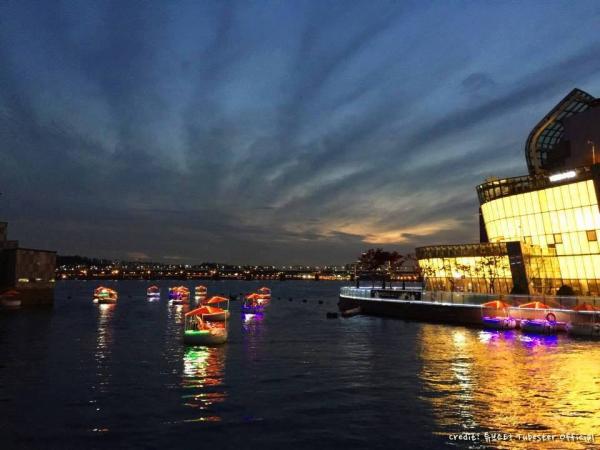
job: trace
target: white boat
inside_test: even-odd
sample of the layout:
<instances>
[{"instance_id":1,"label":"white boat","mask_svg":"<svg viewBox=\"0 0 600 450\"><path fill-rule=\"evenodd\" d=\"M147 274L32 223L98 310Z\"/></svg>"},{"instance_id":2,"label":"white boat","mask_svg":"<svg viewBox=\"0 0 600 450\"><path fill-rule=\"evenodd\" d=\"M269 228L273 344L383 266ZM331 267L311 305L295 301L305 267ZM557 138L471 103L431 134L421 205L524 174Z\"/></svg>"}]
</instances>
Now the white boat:
<instances>
[{"instance_id":1,"label":"white boat","mask_svg":"<svg viewBox=\"0 0 600 450\"><path fill-rule=\"evenodd\" d=\"M212 321L206 318L215 312L210 310L219 309L202 306L185 314L184 327L184 333L183 340L185 344L194 345L216 345L225 343L228 337L227 320L222 321Z\"/></svg>"},{"instance_id":2,"label":"white boat","mask_svg":"<svg viewBox=\"0 0 600 450\"><path fill-rule=\"evenodd\" d=\"M94 303L103 304L113 304L117 303L118 298L118 294L115 290L102 286L100 286L94 290Z\"/></svg>"},{"instance_id":3,"label":"white boat","mask_svg":"<svg viewBox=\"0 0 600 450\"><path fill-rule=\"evenodd\" d=\"M151 285L147 290L147 297L149 301L155 301L160 299L161 292L159 287L155 285Z\"/></svg>"},{"instance_id":4,"label":"white boat","mask_svg":"<svg viewBox=\"0 0 600 450\"><path fill-rule=\"evenodd\" d=\"M207 289L204 285L200 285L195 287L195 300L203 303L206 299L207 295Z\"/></svg>"}]
</instances>

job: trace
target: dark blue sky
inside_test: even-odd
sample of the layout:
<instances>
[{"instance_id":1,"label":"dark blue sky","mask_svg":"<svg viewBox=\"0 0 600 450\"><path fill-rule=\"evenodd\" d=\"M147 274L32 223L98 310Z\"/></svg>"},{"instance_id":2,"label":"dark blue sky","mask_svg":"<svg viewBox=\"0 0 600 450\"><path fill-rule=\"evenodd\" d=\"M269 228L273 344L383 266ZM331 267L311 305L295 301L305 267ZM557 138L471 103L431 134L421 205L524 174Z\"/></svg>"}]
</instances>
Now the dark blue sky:
<instances>
[{"instance_id":1,"label":"dark blue sky","mask_svg":"<svg viewBox=\"0 0 600 450\"><path fill-rule=\"evenodd\" d=\"M377 245L405 251L419 245L476 241L478 237L475 185L490 175L510 176L526 173L523 146L529 130L553 105L576 86L600 97L600 5L599 1L461 2L308 1L170 2L148 1L48 2L0 1L0 192L0 217L10 222L11 236L27 246L57 249L60 253L132 259L139 258L177 262L213 260L241 263L340 263L352 261L360 250Z\"/></svg>"}]
</instances>

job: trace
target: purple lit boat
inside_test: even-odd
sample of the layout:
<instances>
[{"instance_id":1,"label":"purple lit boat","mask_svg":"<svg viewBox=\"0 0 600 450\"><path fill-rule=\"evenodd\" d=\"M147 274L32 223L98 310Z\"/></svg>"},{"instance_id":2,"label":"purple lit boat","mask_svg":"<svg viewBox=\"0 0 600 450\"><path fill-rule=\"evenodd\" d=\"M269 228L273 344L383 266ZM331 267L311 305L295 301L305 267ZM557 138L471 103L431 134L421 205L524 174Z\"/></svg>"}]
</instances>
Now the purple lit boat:
<instances>
[{"instance_id":1,"label":"purple lit boat","mask_svg":"<svg viewBox=\"0 0 600 450\"><path fill-rule=\"evenodd\" d=\"M520 323L521 330L525 332L543 334L555 334L558 330L558 322L545 319L522 319Z\"/></svg>"},{"instance_id":2,"label":"purple lit boat","mask_svg":"<svg viewBox=\"0 0 600 450\"><path fill-rule=\"evenodd\" d=\"M496 329L500 330L515 329L517 324L515 319L511 317L495 317L485 316L481 319L485 328Z\"/></svg>"},{"instance_id":3,"label":"purple lit boat","mask_svg":"<svg viewBox=\"0 0 600 450\"><path fill-rule=\"evenodd\" d=\"M267 304L261 297L259 294L253 293L254 294L247 295L244 300L242 304L241 309L243 313L256 314L263 313Z\"/></svg>"},{"instance_id":4,"label":"purple lit boat","mask_svg":"<svg viewBox=\"0 0 600 450\"><path fill-rule=\"evenodd\" d=\"M507 312L510 305L507 304L499 300L495 300L482 304L483 310L491 310L495 311L502 310L504 315L487 315L483 316L482 321L484 328L503 330L512 329L516 328L517 323L515 319L509 316Z\"/></svg>"}]
</instances>

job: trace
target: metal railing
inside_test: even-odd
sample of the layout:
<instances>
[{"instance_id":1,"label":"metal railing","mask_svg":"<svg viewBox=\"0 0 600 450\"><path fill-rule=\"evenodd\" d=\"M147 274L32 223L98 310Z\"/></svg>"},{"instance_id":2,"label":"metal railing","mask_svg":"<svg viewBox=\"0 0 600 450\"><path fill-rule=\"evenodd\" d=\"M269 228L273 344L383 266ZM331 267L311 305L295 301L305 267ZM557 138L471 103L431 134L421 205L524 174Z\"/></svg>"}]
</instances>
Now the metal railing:
<instances>
[{"instance_id":1,"label":"metal railing","mask_svg":"<svg viewBox=\"0 0 600 450\"><path fill-rule=\"evenodd\" d=\"M471 293L440 291L422 291L417 288L400 289L357 288L347 286L340 289L340 295L344 297L363 300L399 300L420 301L449 304L472 305L480 305L497 299L514 307L533 302L539 302L553 309L572 309L577 306L586 303L600 309L600 297L580 296L555 296L533 295L520 295Z\"/></svg>"}]
</instances>

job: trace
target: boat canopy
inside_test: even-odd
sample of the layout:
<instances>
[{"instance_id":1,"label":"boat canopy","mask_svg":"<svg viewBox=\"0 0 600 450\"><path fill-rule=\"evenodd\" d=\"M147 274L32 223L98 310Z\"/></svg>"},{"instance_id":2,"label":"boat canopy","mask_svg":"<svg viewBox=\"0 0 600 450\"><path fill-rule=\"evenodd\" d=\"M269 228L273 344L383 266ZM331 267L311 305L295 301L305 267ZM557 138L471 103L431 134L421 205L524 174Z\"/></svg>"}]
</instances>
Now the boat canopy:
<instances>
[{"instance_id":1,"label":"boat canopy","mask_svg":"<svg viewBox=\"0 0 600 450\"><path fill-rule=\"evenodd\" d=\"M495 300L482 304L482 307L493 308L500 309L509 308L511 305L508 304L499 300Z\"/></svg>"},{"instance_id":2,"label":"boat canopy","mask_svg":"<svg viewBox=\"0 0 600 450\"><path fill-rule=\"evenodd\" d=\"M105 294L103 295L109 294L116 293L116 291L110 288L102 286L100 286L96 288L94 292L97 295Z\"/></svg>"},{"instance_id":3,"label":"boat canopy","mask_svg":"<svg viewBox=\"0 0 600 450\"><path fill-rule=\"evenodd\" d=\"M209 307L203 306L202 306L186 313L185 314L186 317L193 316L197 316L205 314L210 314Z\"/></svg>"},{"instance_id":4,"label":"boat canopy","mask_svg":"<svg viewBox=\"0 0 600 450\"><path fill-rule=\"evenodd\" d=\"M246 297L245 298L249 300L255 300L261 298L261 296L260 295L256 293L251 293L253 294L246 295Z\"/></svg>"},{"instance_id":5,"label":"boat canopy","mask_svg":"<svg viewBox=\"0 0 600 450\"><path fill-rule=\"evenodd\" d=\"M550 309L550 306L538 301L528 303L520 305L519 304L519 308L538 309Z\"/></svg>"},{"instance_id":6,"label":"boat canopy","mask_svg":"<svg viewBox=\"0 0 600 450\"><path fill-rule=\"evenodd\" d=\"M21 294L17 291L15 290L10 290L6 291L1 294L0 295L7 297L11 297L18 296Z\"/></svg>"},{"instance_id":7,"label":"boat canopy","mask_svg":"<svg viewBox=\"0 0 600 450\"><path fill-rule=\"evenodd\" d=\"M271 293L271 289L267 287L261 287L258 291L263 294L267 294Z\"/></svg>"},{"instance_id":8,"label":"boat canopy","mask_svg":"<svg viewBox=\"0 0 600 450\"><path fill-rule=\"evenodd\" d=\"M219 296L213 296L205 303L208 304L216 304L224 302L227 302L228 300L227 298Z\"/></svg>"},{"instance_id":9,"label":"boat canopy","mask_svg":"<svg viewBox=\"0 0 600 450\"><path fill-rule=\"evenodd\" d=\"M600 308L599 308L588 303L583 303L579 305L578 305L573 308L573 310L578 311L599 311L600 309Z\"/></svg>"},{"instance_id":10,"label":"boat canopy","mask_svg":"<svg viewBox=\"0 0 600 450\"><path fill-rule=\"evenodd\" d=\"M183 286L178 286L170 288L170 290L175 291L179 291L183 293L188 293L188 295L190 291L187 287Z\"/></svg>"}]
</instances>

